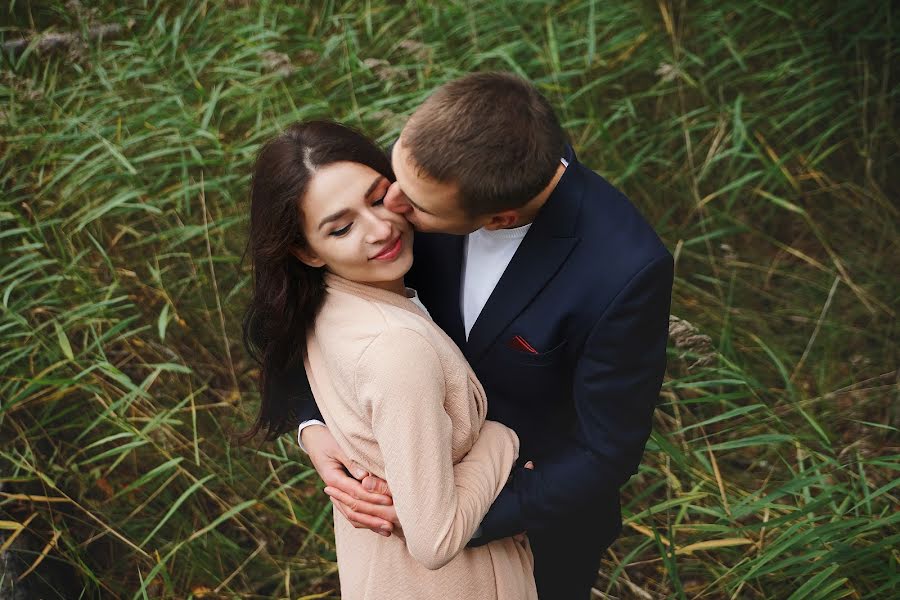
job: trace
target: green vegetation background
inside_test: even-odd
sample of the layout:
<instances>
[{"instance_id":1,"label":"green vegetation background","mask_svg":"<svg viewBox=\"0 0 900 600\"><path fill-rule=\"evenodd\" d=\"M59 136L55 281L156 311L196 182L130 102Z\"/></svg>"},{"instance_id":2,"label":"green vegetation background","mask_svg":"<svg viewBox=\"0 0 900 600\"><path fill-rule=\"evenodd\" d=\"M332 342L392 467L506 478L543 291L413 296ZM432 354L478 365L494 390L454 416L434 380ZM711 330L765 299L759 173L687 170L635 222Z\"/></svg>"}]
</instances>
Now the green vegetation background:
<instances>
[{"instance_id":1,"label":"green vegetation background","mask_svg":"<svg viewBox=\"0 0 900 600\"><path fill-rule=\"evenodd\" d=\"M242 262L250 168L260 143L294 120L327 116L362 128L385 143L395 137L409 112L438 84L472 70L505 69L530 77L554 103L581 159L623 190L652 222L677 259L669 372L643 465L624 491L625 531L606 556L595 587L614 598L886 598L898 583L898 276L897 14L888 2L632 1L268 2L37 3L13 0L0 7L4 41L44 30L86 32L99 23L121 24L121 35L55 52L5 53L0 85L0 540L28 541L24 564L38 563L32 578L68 563L72 597L158 597L325 598L338 594L330 505L291 435L271 444L235 448L227 436L249 424L257 401L253 366L240 345L239 326L250 279Z\"/></svg>"}]
</instances>

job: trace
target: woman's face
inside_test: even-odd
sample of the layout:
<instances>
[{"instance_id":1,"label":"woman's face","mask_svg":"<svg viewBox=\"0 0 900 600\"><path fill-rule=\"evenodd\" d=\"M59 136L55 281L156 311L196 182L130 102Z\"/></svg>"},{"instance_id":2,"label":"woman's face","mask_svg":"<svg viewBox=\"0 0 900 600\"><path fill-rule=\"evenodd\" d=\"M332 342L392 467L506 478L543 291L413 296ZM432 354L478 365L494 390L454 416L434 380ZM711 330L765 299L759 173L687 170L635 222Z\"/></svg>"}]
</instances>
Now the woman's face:
<instances>
[{"instance_id":1,"label":"woman's face","mask_svg":"<svg viewBox=\"0 0 900 600\"><path fill-rule=\"evenodd\" d=\"M391 182L370 167L355 162L338 162L318 169L311 179L301 203L302 224L307 247L295 251L301 261L313 267L325 266L330 272L353 281L394 290L412 265L412 227L405 218L384 208L383 199Z\"/></svg>"}]
</instances>

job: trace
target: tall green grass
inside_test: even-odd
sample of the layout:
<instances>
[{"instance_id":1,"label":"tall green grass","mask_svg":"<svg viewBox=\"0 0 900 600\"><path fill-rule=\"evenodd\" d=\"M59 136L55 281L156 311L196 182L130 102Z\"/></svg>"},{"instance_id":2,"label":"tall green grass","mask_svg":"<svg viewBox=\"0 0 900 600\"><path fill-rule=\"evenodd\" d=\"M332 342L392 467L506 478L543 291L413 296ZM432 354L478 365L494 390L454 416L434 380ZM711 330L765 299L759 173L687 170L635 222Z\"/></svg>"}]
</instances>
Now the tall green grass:
<instances>
[{"instance_id":1,"label":"tall green grass","mask_svg":"<svg viewBox=\"0 0 900 600\"><path fill-rule=\"evenodd\" d=\"M233 447L227 435L246 426L256 407L255 368L239 345L239 323L250 279L242 263L250 165L261 142L294 120L327 116L363 128L385 143L396 137L406 115L440 82L472 70L505 69L531 77L557 107L580 158L625 191L657 229L678 260L672 312L684 320L673 329L669 372L643 465L624 491L625 529L600 568L596 592L609 598L887 598L900 581L898 546L898 254L897 16L889 3L631 2L304 2L159 2L37 5L14 0L2 7L4 41L38 30L85 31L96 22L123 24L125 35L50 55L31 50L3 58L0 86L0 485L0 539L30 540L20 557L37 576L49 566L69 564L76 577L65 592L81 597L334 597L337 583L330 510L318 480L289 435L269 446Z\"/></svg>"}]
</instances>

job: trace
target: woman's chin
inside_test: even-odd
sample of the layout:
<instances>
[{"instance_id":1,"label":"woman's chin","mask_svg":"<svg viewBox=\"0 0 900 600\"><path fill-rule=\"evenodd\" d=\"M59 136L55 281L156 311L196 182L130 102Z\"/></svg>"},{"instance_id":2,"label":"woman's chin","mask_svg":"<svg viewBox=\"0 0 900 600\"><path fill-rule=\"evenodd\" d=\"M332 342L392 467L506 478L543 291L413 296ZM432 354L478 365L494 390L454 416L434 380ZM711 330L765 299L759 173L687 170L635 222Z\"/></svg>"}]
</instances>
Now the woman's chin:
<instances>
[{"instance_id":1,"label":"woman's chin","mask_svg":"<svg viewBox=\"0 0 900 600\"><path fill-rule=\"evenodd\" d=\"M411 268L413 263L413 257L411 249L404 249L403 253L394 260L390 266L390 271L384 273L385 279L392 281L402 281L403 279Z\"/></svg>"}]
</instances>

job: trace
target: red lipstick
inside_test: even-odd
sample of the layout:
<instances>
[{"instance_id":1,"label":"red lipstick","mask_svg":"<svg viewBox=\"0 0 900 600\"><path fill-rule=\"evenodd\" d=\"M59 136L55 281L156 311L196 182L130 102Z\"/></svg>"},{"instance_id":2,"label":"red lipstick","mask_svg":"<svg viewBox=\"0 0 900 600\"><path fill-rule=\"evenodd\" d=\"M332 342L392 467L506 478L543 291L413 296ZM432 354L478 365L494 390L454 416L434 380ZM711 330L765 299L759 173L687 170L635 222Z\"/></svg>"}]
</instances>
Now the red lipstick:
<instances>
[{"instance_id":1,"label":"red lipstick","mask_svg":"<svg viewBox=\"0 0 900 600\"><path fill-rule=\"evenodd\" d=\"M374 260L393 260L399 255L403 247L402 236L398 236L395 242L390 244L380 251L380 252L371 258Z\"/></svg>"}]
</instances>

